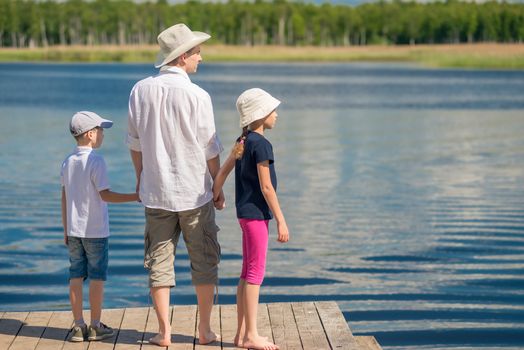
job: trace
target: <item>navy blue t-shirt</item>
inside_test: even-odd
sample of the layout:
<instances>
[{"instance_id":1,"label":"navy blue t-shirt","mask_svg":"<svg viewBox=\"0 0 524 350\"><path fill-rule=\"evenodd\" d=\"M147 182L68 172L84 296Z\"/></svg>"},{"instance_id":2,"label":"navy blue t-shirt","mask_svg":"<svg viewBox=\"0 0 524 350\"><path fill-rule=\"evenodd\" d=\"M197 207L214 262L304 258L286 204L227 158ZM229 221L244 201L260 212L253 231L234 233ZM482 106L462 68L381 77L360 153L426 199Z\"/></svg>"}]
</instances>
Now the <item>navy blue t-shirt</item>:
<instances>
[{"instance_id":1,"label":"navy blue t-shirt","mask_svg":"<svg viewBox=\"0 0 524 350\"><path fill-rule=\"evenodd\" d=\"M235 185L237 218L241 218L263 220L271 220L273 216L266 202L261 190L257 169L257 164L265 161L269 161L269 166L271 181L276 192L277 180L274 165L274 159L272 146L270 142L261 135L255 132L249 131L244 144L244 153L241 159L236 161L235 170Z\"/></svg>"}]
</instances>

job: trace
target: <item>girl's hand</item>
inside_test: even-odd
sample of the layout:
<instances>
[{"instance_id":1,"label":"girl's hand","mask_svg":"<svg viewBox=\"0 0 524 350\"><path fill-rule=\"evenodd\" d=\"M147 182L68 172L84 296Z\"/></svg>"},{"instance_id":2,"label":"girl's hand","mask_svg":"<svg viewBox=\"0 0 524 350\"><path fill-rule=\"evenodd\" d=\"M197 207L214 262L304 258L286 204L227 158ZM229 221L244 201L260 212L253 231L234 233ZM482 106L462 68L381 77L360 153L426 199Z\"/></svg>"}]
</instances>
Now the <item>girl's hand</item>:
<instances>
[{"instance_id":1,"label":"girl's hand","mask_svg":"<svg viewBox=\"0 0 524 350\"><path fill-rule=\"evenodd\" d=\"M278 238L277 239L278 242L285 243L289 241L289 233L287 225L285 221L281 223L277 223Z\"/></svg>"},{"instance_id":2,"label":"girl's hand","mask_svg":"<svg viewBox=\"0 0 524 350\"><path fill-rule=\"evenodd\" d=\"M225 197L222 190L220 190L216 196L214 191L213 196L214 205L217 210L221 210L225 208Z\"/></svg>"}]
</instances>

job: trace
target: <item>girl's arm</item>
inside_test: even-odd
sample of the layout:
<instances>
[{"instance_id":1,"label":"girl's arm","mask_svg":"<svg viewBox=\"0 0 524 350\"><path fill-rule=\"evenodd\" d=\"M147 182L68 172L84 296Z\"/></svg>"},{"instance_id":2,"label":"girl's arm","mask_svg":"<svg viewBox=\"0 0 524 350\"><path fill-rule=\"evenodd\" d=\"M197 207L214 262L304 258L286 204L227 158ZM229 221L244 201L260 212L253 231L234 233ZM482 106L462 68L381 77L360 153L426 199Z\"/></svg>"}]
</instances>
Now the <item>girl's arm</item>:
<instances>
[{"instance_id":1,"label":"girl's arm","mask_svg":"<svg viewBox=\"0 0 524 350\"><path fill-rule=\"evenodd\" d=\"M65 189L63 186L62 188L61 203L62 221L64 232L64 242L66 246L68 244L67 227L67 221L66 202L66 198Z\"/></svg>"},{"instance_id":2,"label":"girl's arm","mask_svg":"<svg viewBox=\"0 0 524 350\"><path fill-rule=\"evenodd\" d=\"M269 166L269 161L266 160L257 164L257 168L258 176L262 193L265 199L277 222L277 226L278 236L277 240L280 242L287 242L289 239L289 233L287 225L279 204L278 199L271 180Z\"/></svg>"},{"instance_id":3,"label":"girl's arm","mask_svg":"<svg viewBox=\"0 0 524 350\"><path fill-rule=\"evenodd\" d=\"M138 201L138 194L136 193L125 193L127 194L114 192L108 189L99 192L100 195L103 201L113 203L118 203L129 202Z\"/></svg>"},{"instance_id":4,"label":"girl's arm","mask_svg":"<svg viewBox=\"0 0 524 350\"><path fill-rule=\"evenodd\" d=\"M235 166L236 159L233 154L230 154L219 170L214 179L213 188L213 198L215 202L219 199L222 188L228 176Z\"/></svg>"}]
</instances>

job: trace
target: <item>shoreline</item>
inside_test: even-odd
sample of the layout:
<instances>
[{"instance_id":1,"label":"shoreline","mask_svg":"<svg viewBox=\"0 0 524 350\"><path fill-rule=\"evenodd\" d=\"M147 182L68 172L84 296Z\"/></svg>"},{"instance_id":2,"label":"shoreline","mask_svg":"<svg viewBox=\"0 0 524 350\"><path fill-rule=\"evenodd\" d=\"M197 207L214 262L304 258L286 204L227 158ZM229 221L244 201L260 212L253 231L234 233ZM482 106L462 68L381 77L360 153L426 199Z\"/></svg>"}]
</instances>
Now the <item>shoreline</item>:
<instances>
[{"instance_id":1,"label":"shoreline","mask_svg":"<svg viewBox=\"0 0 524 350\"><path fill-rule=\"evenodd\" d=\"M524 69L524 44L502 44L484 43L480 44L413 45L397 46L376 45L364 46L332 47L318 47L308 46L300 47L278 46L243 46L209 45L203 46L203 60L209 62L257 62L261 63L280 62L339 62L406 62L420 64L427 67L446 68L509 69ZM77 63L81 62L98 63L149 63L154 62L158 48L156 45L136 46L102 45L98 46L52 46L45 48L0 48L0 62L62 62Z\"/></svg>"}]
</instances>

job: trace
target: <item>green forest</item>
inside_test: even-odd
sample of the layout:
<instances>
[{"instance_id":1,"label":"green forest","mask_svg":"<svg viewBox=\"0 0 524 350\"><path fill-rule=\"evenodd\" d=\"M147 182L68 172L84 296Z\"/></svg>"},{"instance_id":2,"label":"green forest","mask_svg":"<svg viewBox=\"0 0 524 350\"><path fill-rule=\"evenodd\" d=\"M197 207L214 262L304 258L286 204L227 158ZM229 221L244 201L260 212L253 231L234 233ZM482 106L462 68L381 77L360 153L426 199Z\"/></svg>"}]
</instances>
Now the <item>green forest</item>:
<instances>
[{"instance_id":1,"label":"green forest","mask_svg":"<svg viewBox=\"0 0 524 350\"><path fill-rule=\"evenodd\" d=\"M377 44L420 44L496 42L501 43L521 43L524 39L524 4L519 4L493 1L481 3L455 1L422 3L398 1L368 3L357 6L322 4L280 0L247 2L232 0L221 2L190 1L178 4L170 4L163 0L136 3L128 0L95 0L91 1L73 0L62 1L0 0L0 47L30 48L57 45L134 45L155 44L158 33L172 24L184 22L192 29L211 33L213 43L231 45L343 46Z\"/></svg>"}]
</instances>

